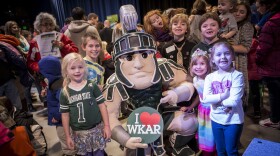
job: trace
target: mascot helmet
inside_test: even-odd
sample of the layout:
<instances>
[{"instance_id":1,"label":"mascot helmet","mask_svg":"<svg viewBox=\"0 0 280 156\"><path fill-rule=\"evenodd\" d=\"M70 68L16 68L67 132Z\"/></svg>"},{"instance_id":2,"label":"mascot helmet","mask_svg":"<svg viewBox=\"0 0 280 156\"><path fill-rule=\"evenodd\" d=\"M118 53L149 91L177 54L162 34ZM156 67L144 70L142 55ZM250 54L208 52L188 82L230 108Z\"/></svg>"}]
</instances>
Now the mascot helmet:
<instances>
[{"instance_id":1,"label":"mascot helmet","mask_svg":"<svg viewBox=\"0 0 280 156\"><path fill-rule=\"evenodd\" d=\"M116 40L114 44L112 56L115 62L115 64L116 76L121 83L130 88L131 88L135 85L127 79L122 72L121 67L121 63L118 58L123 55L131 53L133 53L141 51L150 51L154 53L156 52L156 45L154 40L152 36L146 33L142 32L136 32L137 22L138 18L137 13L135 9L132 5L123 5L120 9L120 22L122 26L122 28L123 36ZM155 83L159 81L160 79L160 74L157 68L156 68L154 72L154 77L151 81L151 83ZM154 61L157 67L157 62L154 54Z\"/></svg>"},{"instance_id":2,"label":"mascot helmet","mask_svg":"<svg viewBox=\"0 0 280 156\"><path fill-rule=\"evenodd\" d=\"M132 5L122 5L120 9L120 22L122 25L122 31L124 35L117 40L116 40L114 44L113 59L116 61L118 57L123 55L125 54L132 53L137 51L148 50L155 52L156 52L156 45L152 36L146 33L140 32L136 32L136 29L138 17L137 13L135 9Z\"/></svg>"}]
</instances>

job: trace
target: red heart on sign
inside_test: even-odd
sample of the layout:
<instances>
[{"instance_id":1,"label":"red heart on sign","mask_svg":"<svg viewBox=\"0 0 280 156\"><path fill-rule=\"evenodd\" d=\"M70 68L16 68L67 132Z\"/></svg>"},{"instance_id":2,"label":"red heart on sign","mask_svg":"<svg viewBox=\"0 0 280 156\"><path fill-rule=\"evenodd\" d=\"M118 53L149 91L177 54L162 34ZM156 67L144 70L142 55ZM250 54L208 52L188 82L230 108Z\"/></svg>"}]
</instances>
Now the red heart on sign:
<instances>
[{"instance_id":1,"label":"red heart on sign","mask_svg":"<svg viewBox=\"0 0 280 156\"><path fill-rule=\"evenodd\" d=\"M147 126L148 125L152 126L158 124L160 121L160 115L155 113L154 112L151 116L148 112L142 112L140 115L140 119L141 123Z\"/></svg>"}]
</instances>

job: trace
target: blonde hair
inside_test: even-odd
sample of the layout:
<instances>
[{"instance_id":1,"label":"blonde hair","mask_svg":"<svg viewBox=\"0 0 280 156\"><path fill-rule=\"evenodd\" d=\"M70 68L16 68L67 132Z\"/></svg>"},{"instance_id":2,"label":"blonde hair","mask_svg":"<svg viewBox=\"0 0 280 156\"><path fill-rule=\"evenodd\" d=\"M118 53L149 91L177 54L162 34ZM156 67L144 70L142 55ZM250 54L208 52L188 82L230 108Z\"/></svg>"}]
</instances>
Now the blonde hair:
<instances>
[{"instance_id":1,"label":"blonde hair","mask_svg":"<svg viewBox=\"0 0 280 156\"><path fill-rule=\"evenodd\" d=\"M96 40L99 44L101 48L101 50L99 54L97 63L101 65L102 65L102 61L104 60L104 54L102 42L100 38L94 34L92 33L87 33L83 35L82 38L82 46L85 47L86 47L88 40L87 40L88 38L92 40Z\"/></svg>"},{"instance_id":2,"label":"blonde hair","mask_svg":"<svg viewBox=\"0 0 280 156\"><path fill-rule=\"evenodd\" d=\"M188 36L190 33L190 24L188 19L188 15L180 13L181 14L177 14L172 17L169 24L169 28L171 33L173 34L172 29L172 24L175 23L180 22L178 21L185 22L187 26L187 28L186 35L184 36Z\"/></svg>"},{"instance_id":3,"label":"blonde hair","mask_svg":"<svg viewBox=\"0 0 280 156\"><path fill-rule=\"evenodd\" d=\"M86 80L87 78L87 69L86 64L81 55L77 53L70 53L68 54L63 58L61 68L63 79L64 77L63 84L63 88L62 92L68 97L69 97L69 94L67 90L67 87L71 81L69 77L68 78L67 67L72 65L75 61L79 61L82 62L82 63L84 67L85 68L84 73L83 79Z\"/></svg>"},{"instance_id":4,"label":"blonde hair","mask_svg":"<svg viewBox=\"0 0 280 156\"><path fill-rule=\"evenodd\" d=\"M196 55L191 58L191 61L189 67L190 74L192 77L196 76L195 73L194 74L192 70L191 70L194 65L196 64L198 59L201 58L206 62L207 70L208 71L204 74L208 75L211 71L211 67L210 63L209 58L207 55L207 54L205 55Z\"/></svg>"},{"instance_id":5,"label":"blonde hair","mask_svg":"<svg viewBox=\"0 0 280 156\"><path fill-rule=\"evenodd\" d=\"M154 37L154 32L152 24L150 20L150 17L156 14L162 18L163 24L163 30L168 30L168 24L167 20L168 21L166 17L164 15L163 17L160 10L152 10L148 12L144 17L144 26L145 32L149 33L147 34L152 34Z\"/></svg>"}]
</instances>

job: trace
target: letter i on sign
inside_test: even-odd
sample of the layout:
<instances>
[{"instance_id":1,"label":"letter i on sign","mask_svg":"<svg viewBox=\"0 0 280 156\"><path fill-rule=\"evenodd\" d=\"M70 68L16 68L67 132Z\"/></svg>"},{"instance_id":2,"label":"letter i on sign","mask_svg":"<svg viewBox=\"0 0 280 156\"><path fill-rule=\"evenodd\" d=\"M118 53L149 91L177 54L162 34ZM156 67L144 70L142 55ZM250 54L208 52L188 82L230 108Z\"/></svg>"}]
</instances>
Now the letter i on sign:
<instances>
[{"instance_id":1,"label":"letter i on sign","mask_svg":"<svg viewBox=\"0 0 280 156\"><path fill-rule=\"evenodd\" d=\"M138 119L139 113L135 113L135 124L139 124Z\"/></svg>"}]
</instances>

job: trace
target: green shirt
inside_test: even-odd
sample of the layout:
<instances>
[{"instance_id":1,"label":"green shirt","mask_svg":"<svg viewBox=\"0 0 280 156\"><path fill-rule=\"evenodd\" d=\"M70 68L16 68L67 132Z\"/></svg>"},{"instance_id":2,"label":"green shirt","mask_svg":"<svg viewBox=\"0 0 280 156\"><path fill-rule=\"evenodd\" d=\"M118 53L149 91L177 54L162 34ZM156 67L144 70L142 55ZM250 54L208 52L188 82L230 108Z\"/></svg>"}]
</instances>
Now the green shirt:
<instances>
[{"instance_id":1,"label":"green shirt","mask_svg":"<svg viewBox=\"0 0 280 156\"><path fill-rule=\"evenodd\" d=\"M60 112L63 113L69 112L70 120L70 125L72 129L72 130L76 131L81 130L87 130L92 128L98 123L102 120L100 111L98 105L103 103L105 101L101 92L96 83L89 81L87 81L87 83L84 88L83 88L79 91L74 90L68 87L67 88L68 94L69 92L69 97L63 92L61 92L60 97Z\"/></svg>"}]
</instances>

